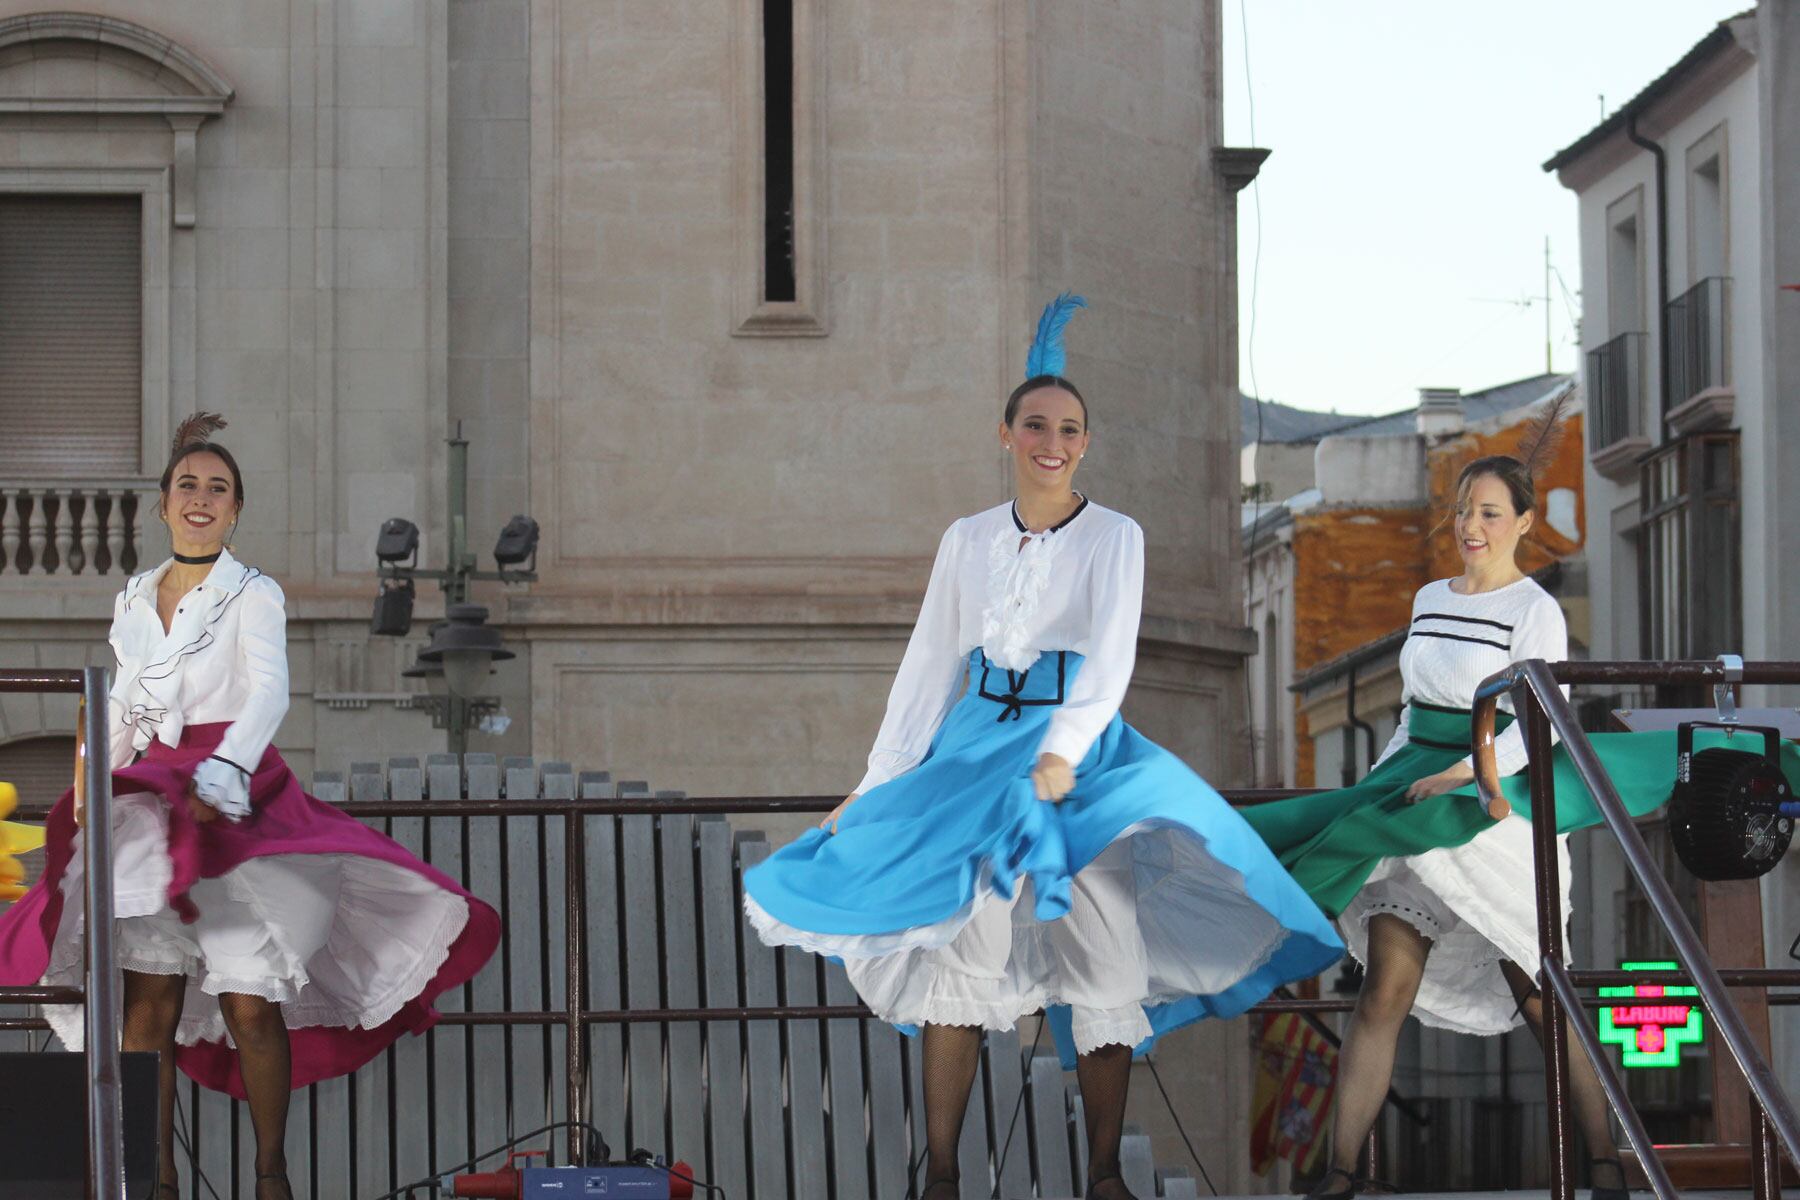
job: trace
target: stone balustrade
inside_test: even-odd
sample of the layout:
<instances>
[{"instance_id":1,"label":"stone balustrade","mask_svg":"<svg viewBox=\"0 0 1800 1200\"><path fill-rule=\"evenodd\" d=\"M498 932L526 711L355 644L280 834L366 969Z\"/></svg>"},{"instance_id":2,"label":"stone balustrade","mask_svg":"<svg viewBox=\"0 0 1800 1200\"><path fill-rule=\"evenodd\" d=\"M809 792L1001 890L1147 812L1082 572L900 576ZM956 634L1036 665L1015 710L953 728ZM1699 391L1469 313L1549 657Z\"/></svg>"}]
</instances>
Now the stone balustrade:
<instances>
[{"instance_id":1,"label":"stone balustrade","mask_svg":"<svg viewBox=\"0 0 1800 1200\"><path fill-rule=\"evenodd\" d=\"M144 479L75 480L39 479L35 480L0 480L0 576L103 576L123 578L137 569L145 521L153 510L155 483Z\"/></svg>"}]
</instances>

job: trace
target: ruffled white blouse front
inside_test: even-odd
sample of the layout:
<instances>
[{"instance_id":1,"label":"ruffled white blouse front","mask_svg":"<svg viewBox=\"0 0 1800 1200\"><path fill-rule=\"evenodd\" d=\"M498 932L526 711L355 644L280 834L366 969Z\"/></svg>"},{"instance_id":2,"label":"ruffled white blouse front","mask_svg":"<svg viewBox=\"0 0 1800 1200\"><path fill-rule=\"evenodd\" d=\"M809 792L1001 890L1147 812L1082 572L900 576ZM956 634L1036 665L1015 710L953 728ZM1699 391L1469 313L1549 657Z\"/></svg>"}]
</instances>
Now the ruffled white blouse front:
<instances>
[{"instance_id":1,"label":"ruffled white blouse front","mask_svg":"<svg viewBox=\"0 0 1800 1200\"><path fill-rule=\"evenodd\" d=\"M166 631L157 610L157 589L174 559L133 577L117 597L109 639L118 662L109 709L111 763L126 766L155 739L176 747L187 724L228 722L230 726L214 754L196 770L196 786L202 797L232 817L248 813L248 780L281 723L289 704L284 595L276 581L223 552L204 580L182 597Z\"/></svg>"},{"instance_id":2,"label":"ruffled white blouse front","mask_svg":"<svg viewBox=\"0 0 1800 1200\"><path fill-rule=\"evenodd\" d=\"M1078 765L1120 708L1134 665L1143 590L1143 534L1138 524L1122 514L1085 500L1075 514L1053 529L1034 534L1022 525L1011 502L956 521L943 535L921 610L891 692L859 794L904 773L922 761L938 728L963 691L966 656L978 646L996 668L1024 672L1045 652L1066 651L1083 655L1086 661L1050 721L1040 749Z\"/></svg>"}]
</instances>

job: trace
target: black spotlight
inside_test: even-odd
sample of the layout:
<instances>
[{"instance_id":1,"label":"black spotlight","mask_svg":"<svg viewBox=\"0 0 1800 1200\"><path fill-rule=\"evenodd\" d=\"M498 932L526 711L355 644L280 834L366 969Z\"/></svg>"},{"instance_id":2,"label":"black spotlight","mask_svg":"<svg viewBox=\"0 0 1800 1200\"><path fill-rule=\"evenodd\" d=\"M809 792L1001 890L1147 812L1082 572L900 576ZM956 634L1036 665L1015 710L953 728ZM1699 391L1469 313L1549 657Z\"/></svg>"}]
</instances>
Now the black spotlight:
<instances>
[{"instance_id":1,"label":"black spotlight","mask_svg":"<svg viewBox=\"0 0 1800 1200\"><path fill-rule=\"evenodd\" d=\"M396 563L416 557L420 538L419 528L412 522L402 517L393 517L383 522L379 534L375 553L378 560L384 563Z\"/></svg>"},{"instance_id":2,"label":"black spotlight","mask_svg":"<svg viewBox=\"0 0 1800 1200\"><path fill-rule=\"evenodd\" d=\"M410 629L415 596L415 585L412 579L389 578L381 580L381 587L376 598L370 625L371 634L403 637Z\"/></svg>"},{"instance_id":3,"label":"black spotlight","mask_svg":"<svg viewBox=\"0 0 1800 1200\"><path fill-rule=\"evenodd\" d=\"M534 558L539 538L539 526L535 520L525 515L515 515L507 523L501 532L494 549L494 557L502 568L519 564Z\"/></svg>"},{"instance_id":4,"label":"black spotlight","mask_svg":"<svg viewBox=\"0 0 1800 1200\"><path fill-rule=\"evenodd\" d=\"M1683 722L1678 728L1677 782L1669 800L1668 817L1672 843L1683 864L1700 880L1719 881L1756 878L1770 871L1787 851L1793 834L1793 819L1780 811L1794 797L1780 766L1781 735L1777 729L1715 722ZM1726 728L1747 739L1760 734L1764 743L1761 753L1716 746L1693 752L1693 731L1697 728Z\"/></svg>"}]
</instances>

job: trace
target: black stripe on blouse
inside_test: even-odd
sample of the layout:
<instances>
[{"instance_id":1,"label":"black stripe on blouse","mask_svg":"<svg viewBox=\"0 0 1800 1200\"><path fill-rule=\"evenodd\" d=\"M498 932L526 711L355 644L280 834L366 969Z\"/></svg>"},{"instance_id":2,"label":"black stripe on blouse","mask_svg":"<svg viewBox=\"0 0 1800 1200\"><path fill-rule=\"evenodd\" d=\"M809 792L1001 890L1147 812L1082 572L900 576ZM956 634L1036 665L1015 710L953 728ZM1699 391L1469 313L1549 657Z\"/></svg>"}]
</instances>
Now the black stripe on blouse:
<instances>
[{"instance_id":1,"label":"black stripe on blouse","mask_svg":"<svg viewBox=\"0 0 1800 1200\"><path fill-rule=\"evenodd\" d=\"M1414 637L1429 637L1490 646L1505 652L1510 652L1511 646L1489 639L1425 630L1414 630L1408 635Z\"/></svg>"},{"instance_id":2,"label":"black stripe on blouse","mask_svg":"<svg viewBox=\"0 0 1800 1200\"><path fill-rule=\"evenodd\" d=\"M1440 613L1424 613L1414 618L1412 623L1416 624L1421 621L1430 620L1452 621L1492 627L1510 633L1514 632L1514 626L1489 619L1474 618Z\"/></svg>"}]
</instances>

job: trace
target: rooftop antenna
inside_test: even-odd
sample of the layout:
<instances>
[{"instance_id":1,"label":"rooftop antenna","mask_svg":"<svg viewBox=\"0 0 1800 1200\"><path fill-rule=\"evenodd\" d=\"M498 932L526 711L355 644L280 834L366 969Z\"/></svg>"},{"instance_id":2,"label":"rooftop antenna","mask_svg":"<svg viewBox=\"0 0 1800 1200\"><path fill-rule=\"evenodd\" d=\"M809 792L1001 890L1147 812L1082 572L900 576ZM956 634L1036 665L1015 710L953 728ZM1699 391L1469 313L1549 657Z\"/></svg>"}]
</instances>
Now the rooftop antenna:
<instances>
[{"instance_id":1,"label":"rooftop antenna","mask_svg":"<svg viewBox=\"0 0 1800 1200\"><path fill-rule=\"evenodd\" d=\"M1544 295L1545 333L1545 374L1553 374L1552 353L1551 262L1551 240L1546 234L1544 256Z\"/></svg>"}]
</instances>

